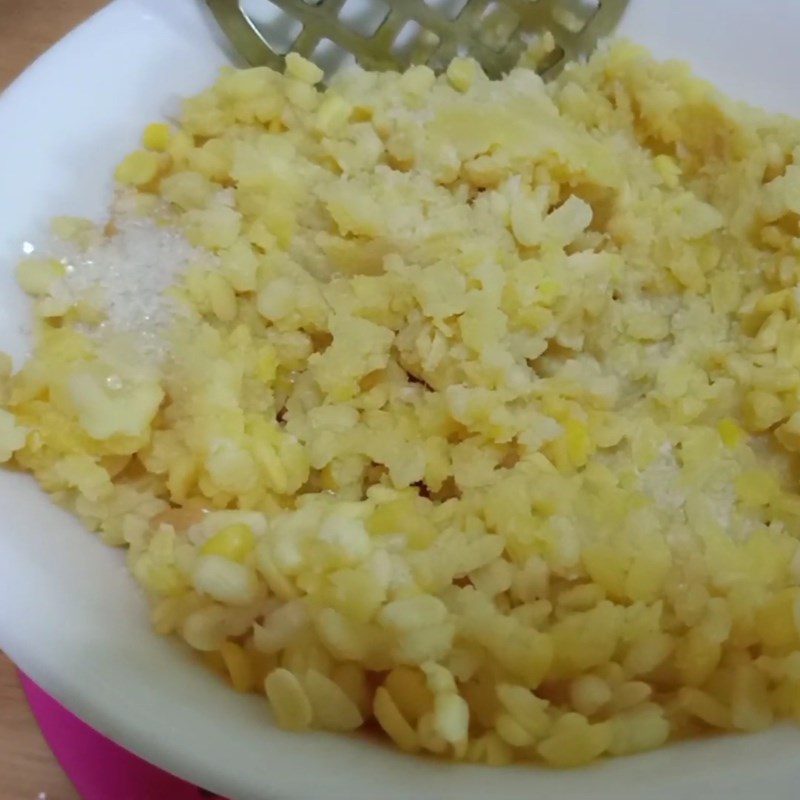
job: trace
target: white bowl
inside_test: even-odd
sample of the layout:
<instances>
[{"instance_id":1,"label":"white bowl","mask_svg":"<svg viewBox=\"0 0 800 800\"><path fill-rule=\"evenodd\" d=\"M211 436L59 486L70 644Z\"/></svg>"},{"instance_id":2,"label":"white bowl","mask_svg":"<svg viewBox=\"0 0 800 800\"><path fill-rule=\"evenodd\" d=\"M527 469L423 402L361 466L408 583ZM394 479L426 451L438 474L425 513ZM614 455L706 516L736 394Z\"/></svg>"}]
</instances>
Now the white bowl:
<instances>
[{"instance_id":1,"label":"white bowl","mask_svg":"<svg viewBox=\"0 0 800 800\"><path fill-rule=\"evenodd\" d=\"M124 569L122 555L105 547L69 516L53 506L28 477L4 472L0 474L0 645L31 677L90 724L153 763L234 799L314 800L322 796L352 800L477 800L491 795L506 800L557 794L560 799L671 800L693 797L701 790L723 793L730 800L744 800L759 794L774 800L796 798L800 770L795 761L800 736L791 728L779 728L758 736L721 738L677 746L564 774L525 766L501 769L450 765L403 755L365 740L324 734L291 735L274 729L263 699L235 695L193 661L178 643L158 637L150 631L143 600ZM102 217L109 195L113 164L136 143L142 125L175 109L178 97L204 87L227 59L212 24L194 0L117 0L36 62L0 99L0 348L21 357L26 349L27 303L12 281L13 268L25 239L36 236L49 216L65 213ZM800 95L794 78L799 72L800 2L793 0L633 0L622 30L652 48L657 56L687 58L699 72L739 98L775 109L800 114Z\"/></svg>"}]
</instances>

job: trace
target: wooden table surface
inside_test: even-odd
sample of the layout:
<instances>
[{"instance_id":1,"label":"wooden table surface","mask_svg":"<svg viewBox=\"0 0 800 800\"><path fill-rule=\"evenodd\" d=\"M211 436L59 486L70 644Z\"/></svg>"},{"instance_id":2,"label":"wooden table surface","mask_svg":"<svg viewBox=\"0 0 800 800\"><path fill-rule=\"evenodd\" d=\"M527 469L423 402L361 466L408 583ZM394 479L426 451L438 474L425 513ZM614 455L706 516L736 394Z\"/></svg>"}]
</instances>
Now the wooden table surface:
<instances>
[{"instance_id":1,"label":"wooden table surface","mask_svg":"<svg viewBox=\"0 0 800 800\"><path fill-rule=\"evenodd\" d=\"M63 773L44 742L24 700L13 664L0 652L0 800L79 800L77 793ZM0 91L33 60L78 23L105 4L105 0L0 0Z\"/></svg>"}]
</instances>

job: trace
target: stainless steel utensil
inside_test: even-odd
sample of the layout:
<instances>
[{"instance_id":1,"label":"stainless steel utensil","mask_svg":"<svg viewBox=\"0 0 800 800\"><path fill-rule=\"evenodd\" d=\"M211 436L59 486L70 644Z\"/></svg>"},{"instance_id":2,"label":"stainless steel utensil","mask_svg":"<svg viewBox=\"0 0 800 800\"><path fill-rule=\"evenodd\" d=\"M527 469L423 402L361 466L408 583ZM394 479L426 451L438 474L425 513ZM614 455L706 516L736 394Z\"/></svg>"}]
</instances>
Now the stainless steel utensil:
<instances>
[{"instance_id":1,"label":"stainless steel utensil","mask_svg":"<svg viewBox=\"0 0 800 800\"><path fill-rule=\"evenodd\" d=\"M514 67L536 38L551 45L536 67L547 78L554 76L566 62L588 56L601 38L611 33L624 12L628 0L385 0L263 0L264 5L273 4L296 28L277 45L267 26L256 23L251 11L244 8L241 0L205 0L238 54L250 65L265 65L281 70L283 56L292 51L318 62L321 51L330 46L348 52L365 68L378 70L401 69L424 62L439 72L458 54L475 58L490 77L497 78Z\"/></svg>"}]
</instances>

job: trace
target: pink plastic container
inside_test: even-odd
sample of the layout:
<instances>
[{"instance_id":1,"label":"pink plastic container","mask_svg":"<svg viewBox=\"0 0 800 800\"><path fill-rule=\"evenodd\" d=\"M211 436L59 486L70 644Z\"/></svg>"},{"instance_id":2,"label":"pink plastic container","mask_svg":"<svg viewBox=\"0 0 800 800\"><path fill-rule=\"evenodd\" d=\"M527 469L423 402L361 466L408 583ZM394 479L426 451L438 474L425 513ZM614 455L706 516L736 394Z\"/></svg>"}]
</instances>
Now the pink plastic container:
<instances>
[{"instance_id":1,"label":"pink plastic container","mask_svg":"<svg viewBox=\"0 0 800 800\"><path fill-rule=\"evenodd\" d=\"M83 800L206 800L217 796L199 789L151 765L94 731L44 692L24 675L20 674L22 685L33 713L50 748Z\"/></svg>"}]
</instances>

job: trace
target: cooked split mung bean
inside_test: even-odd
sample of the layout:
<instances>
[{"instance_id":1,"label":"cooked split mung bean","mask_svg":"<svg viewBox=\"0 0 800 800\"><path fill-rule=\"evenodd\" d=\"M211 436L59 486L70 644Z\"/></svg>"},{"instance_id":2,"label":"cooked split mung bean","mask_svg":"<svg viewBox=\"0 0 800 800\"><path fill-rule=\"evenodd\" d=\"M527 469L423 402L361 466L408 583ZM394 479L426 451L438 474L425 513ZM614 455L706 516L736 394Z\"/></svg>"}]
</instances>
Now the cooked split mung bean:
<instances>
[{"instance_id":1,"label":"cooked split mung bean","mask_svg":"<svg viewBox=\"0 0 800 800\"><path fill-rule=\"evenodd\" d=\"M441 77L420 66L401 74L351 71L318 89L319 69L293 55L283 76L267 69L226 70L213 87L186 102L179 122L148 126L140 149L120 163L113 219L102 231L72 219L58 222L65 249L21 264L20 282L34 297L38 326L35 351L16 373L0 360L0 459L25 469L109 543L126 547L131 570L151 600L156 630L179 635L240 691L264 692L280 725L292 730L378 728L402 750L497 765L536 758L561 768L644 750L709 730L752 731L800 714L800 506L797 453L800 449L800 123L731 103L678 63L658 64L634 45L620 43L565 71L552 86L524 67L493 83L471 61L457 60ZM142 277L161 275L170 268L167 290Z\"/></svg>"}]
</instances>

